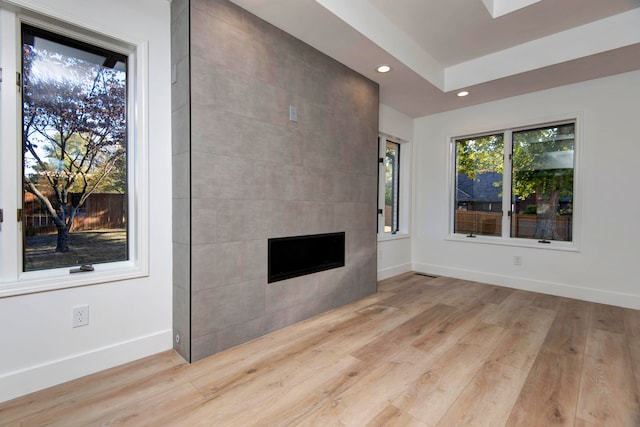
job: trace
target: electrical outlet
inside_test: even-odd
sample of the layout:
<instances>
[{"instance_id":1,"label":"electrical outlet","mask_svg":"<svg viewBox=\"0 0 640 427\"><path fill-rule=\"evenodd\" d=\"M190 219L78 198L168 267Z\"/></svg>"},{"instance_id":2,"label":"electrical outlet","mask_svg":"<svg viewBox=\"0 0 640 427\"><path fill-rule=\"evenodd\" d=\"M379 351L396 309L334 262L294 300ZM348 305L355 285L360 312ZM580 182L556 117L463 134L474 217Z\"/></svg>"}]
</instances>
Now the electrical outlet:
<instances>
[{"instance_id":1,"label":"electrical outlet","mask_svg":"<svg viewBox=\"0 0 640 427\"><path fill-rule=\"evenodd\" d=\"M72 328L78 327L85 326L89 324L89 305L79 306L73 307L72 312Z\"/></svg>"},{"instance_id":2,"label":"electrical outlet","mask_svg":"<svg viewBox=\"0 0 640 427\"><path fill-rule=\"evenodd\" d=\"M522 257L520 256L514 256L514 265L519 266L523 265L522 264Z\"/></svg>"}]
</instances>

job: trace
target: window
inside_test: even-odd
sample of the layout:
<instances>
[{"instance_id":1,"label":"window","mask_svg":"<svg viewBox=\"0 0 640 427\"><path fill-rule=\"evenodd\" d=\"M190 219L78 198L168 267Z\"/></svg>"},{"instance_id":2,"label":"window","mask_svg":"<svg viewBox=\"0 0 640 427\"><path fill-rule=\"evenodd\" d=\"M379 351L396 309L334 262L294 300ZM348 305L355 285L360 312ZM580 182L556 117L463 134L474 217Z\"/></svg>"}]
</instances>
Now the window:
<instances>
[{"instance_id":1,"label":"window","mask_svg":"<svg viewBox=\"0 0 640 427\"><path fill-rule=\"evenodd\" d=\"M378 140L379 144L378 195L378 216L377 231L381 239L391 239L408 237L408 230L409 217L408 213L409 187L409 178L408 173L410 169L408 163L410 156L410 143L381 133Z\"/></svg>"},{"instance_id":2,"label":"window","mask_svg":"<svg viewBox=\"0 0 640 427\"><path fill-rule=\"evenodd\" d=\"M384 165L385 169L384 178L385 182L384 201L384 232L396 234L399 230L399 184L400 162L400 144L392 141L386 140L385 149Z\"/></svg>"},{"instance_id":3,"label":"window","mask_svg":"<svg viewBox=\"0 0 640 427\"><path fill-rule=\"evenodd\" d=\"M126 37L99 34L66 23L58 25L50 18L17 8L3 8L0 2L0 40L2 44L0 55L3 76L15 75L16 79L3 78L0 94L0 208L3 214L0 226L0 296L11 295L140 277L148 274L147 216L148 206L146 159L147 155L146 42L125 42Z\"/></svg>"},{"instance_id":4,"label":"window","mask_svg":"<svg viewBox=\"0 0 640 427\"><path fill-rule=\"evenodd\" d=\"M23 172L24 186L22 203L23 271L28 271L127 260L127 93L127 56L28 25L22 24L22 112Z\"/></svg>"},{"instance_id":5,"label":"window","mask_svg":"<svg viewBox=\"0 0 640 427\"><path fill-rule=\"evenodd\" d=\"M573 230L575 121L520 129L511 129L495 133L453 139L455 158L455 182L453 232L472 238L479 236L492 236L504 238L525 239L543 244L573 241Z\"/></svg>"},{"instance_id":6,"label":"window","mask_svg":"<svg viewBox=\"0 0 640 427\"><path fill-rule=\"evenodd\" d=\"M501 236L503 178L504 138L503 134L493 134L455 140L456 178L455 206L454 227L455 233L464 233L470 235L482 235Z\"/></svg>"}]
</instances>

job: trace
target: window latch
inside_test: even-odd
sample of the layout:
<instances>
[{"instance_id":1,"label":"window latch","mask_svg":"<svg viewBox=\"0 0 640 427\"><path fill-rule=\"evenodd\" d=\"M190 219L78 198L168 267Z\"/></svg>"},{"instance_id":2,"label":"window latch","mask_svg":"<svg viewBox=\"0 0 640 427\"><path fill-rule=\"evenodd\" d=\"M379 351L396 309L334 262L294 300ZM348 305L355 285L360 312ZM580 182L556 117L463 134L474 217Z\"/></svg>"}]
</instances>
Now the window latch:
<instances>
[{"instance_id":1,"label":"window latch","mask_svg":"<svg viewBox=\"0 0 640 427\"><path fill-rule=\"evenodd\" d=\"M94 267L92 265L88 264L86 265L82 265L79 267L70 269L70 273L73 274L73 273L88 272L94 271Z\"/></svg>"},{"instance_id":2,"label":"window latch","mask_svg":"<svg viewBox=\"0 0 640 427\"><path fill-rule=\"evenodd\" d=\"M382 213L383 215L383 210L381 209L377 209L377 213L381 215Z\"/></svg>"},{"instance_id":3,"label":"window latch","mask_svg":"<svg viewBox=\"0 0 640 427\"><path fill-rule=\"evenodd\" d=\"M3 216L3 209L0 209L0 223L2 223L4 219Z\"/></svg>"},{"instance_id":4,"label":"window latch","mask_svg":"<svg viewBox=\"0 0 640 427\"><path fill-rule=\"evenodd\" d=\"M552 242L545 239L541 239L543 240L539 240L538 243L549 244Z\"/></svg>"},{"instance_id":5,"label":"window latch","mask_svg":"<svg viewBox=\"0 0 640 427\"><path fill-rule=\"evenodd\" d=\"M21 222L22 220L23 213L22 209L18 208L20 209L17 209L17 222Z\"/></svg>"},{"instance_id":6,"label":"window latch","mask_svg":"<svg viewBox=\"0 0 640 427\"><path fill-rule=\"evenodd\" d=\"M469 234L465 237L470 238L477 238L475 237L477 236L472 233Z\"/></svg>"},{"instance_id":7,"label":"window latch","mask_svg":"<svg viewBox=\"0 0 640 427\"><path fill-rule=\"evenodd\" d=\"M380 157L378 160L380 164L383 164L384 162L384 158Z\"/></svg>"}]
</instances>

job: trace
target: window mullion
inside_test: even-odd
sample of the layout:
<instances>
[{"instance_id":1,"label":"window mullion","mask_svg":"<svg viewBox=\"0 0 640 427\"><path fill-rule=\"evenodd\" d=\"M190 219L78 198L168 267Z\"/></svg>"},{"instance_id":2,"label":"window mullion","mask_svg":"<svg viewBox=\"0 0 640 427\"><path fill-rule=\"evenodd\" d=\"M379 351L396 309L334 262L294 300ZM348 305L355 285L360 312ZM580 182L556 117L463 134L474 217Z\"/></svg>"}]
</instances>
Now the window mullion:
<instances>
[{"instance_id":1,"label":"window mullion","mask_svg":"<svg viewBox=\"0 0 640 427\"><path fill-rule=\"evenodd\" d=\"M508 239L511 234L511 224L513 212L512 193L512 155L513 151L512 134L512 130L506 130L504 134L503 183L502 206L503 206L502 227L502 238Z\"/></svg>"}]
</instances>

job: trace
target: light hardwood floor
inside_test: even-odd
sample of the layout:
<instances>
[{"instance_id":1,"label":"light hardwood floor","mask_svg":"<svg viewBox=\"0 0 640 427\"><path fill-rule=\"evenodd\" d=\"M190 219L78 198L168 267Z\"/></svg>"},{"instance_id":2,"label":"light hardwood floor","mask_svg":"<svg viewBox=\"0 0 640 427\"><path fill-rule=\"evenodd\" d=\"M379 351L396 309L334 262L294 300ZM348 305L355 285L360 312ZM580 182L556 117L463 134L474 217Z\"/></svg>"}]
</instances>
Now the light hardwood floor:
<instances>
[{"instance_id":1,"label":"light hardwood floor","mask_svg":"<svg viewBox=\"0 0 640 427\"><path fill-rule=\"evenodd\" d=\"M640 312L632 310L442 277L436 278L410 273L380 282L377 294L190 365L170 351L0 404L1 426L88 425L250 426L580 426L640 427Z\"/></svg>"}]
</instances>

